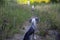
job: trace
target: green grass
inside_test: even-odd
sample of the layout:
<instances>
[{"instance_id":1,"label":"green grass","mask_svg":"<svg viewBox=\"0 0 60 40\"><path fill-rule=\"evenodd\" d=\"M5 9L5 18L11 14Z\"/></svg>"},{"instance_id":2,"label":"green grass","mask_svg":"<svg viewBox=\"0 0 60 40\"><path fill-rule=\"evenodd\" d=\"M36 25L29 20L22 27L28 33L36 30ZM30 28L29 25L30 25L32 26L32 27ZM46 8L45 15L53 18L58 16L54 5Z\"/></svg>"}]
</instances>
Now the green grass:
<instances>
[{"instance_id":1,"label":"green grass","mask_svg":"<svg viewBox=\"0 0 60 40\"><path fill-rule=\"evenodd\" d=\"M22 24L32 16L32 13L31 13L31 5L30 8L24 5L20 5L15 3L15 2L11 2L11 1L9 2L7 0L4 5L3 5L0 7L0 30L2 26L1 25L3 24L3 20L5 20L6 19L7 20L7 26L4 27L4 30L2 30L3 33L2 34L3 36L2 37L3 37L3 40L5 37L13 36L14 33L18 33L19 32L19 30L22 27ZM37 14L38 17L40 18L40 22L39 22L39 30L45 30L45 29L48 29L49 26L47 26L47 24L49 25L50 23L46 21L49 20L49 19L52 20L53 24L57 25L57 27L60 29L59 25L60 26L60 18L59 18L60 17L60 4L44 4L44 5L38 5L39 8L36 8L36 10L34 11L35 14ZM41 31L42 33L41 33L42 35L44 34L44 31ZM36 5L35 5L36 6ZM47 23L46 23L47 22ZM0 35L1 35L1 34Z\"/></svg>"},{"instance_id":2,"label":"green grass","mask_svg":"<svg viewBox=\"0 0 60 40\"><path fill-rule=\"evenodd\" d=\"M37 11L37 14L40 19L40 23L39 23L39 30L42 30L43 33L43 30L49 29L52 23L52 25L56 25L58 28L57 30L60 30L60 18L59 17L60 17L60 5L59 5L60 3L57 3L57 4L45 4L45 5L38 5L36 6L37 8L36 8L38 11ZM41 35L42 33L40 34ZM54 27L56 27L54 26ZM37 6L38 6L38 7ZM47 20L48 20L48 21ZM50 21L50 22L49 21ZM50 26L49 25L50 25Z\"/></svg>"},{"instance_id":3,"label":"green grass","mask_svg":"<svg viewBox=\"0 0 60 40\"><path fill-rule=\"evenodd\" d=\"M2 29L3 34L2 32L3 37L2 35L3 39L6 37L13 36L13 34L18 33L20 28L23 26L21 25L33 15L30 14L32 13L28 11L30 10L26 10L29 8L24 9L24 7L18 4L11 2L6 1L4 5L0 7L0 25L1 25L5 22L2 21L6 19L7 23L7 26L4 26L4 30ZM1 27L2 26L0 26L0 27Z\"/></svg>"}]
</instances>

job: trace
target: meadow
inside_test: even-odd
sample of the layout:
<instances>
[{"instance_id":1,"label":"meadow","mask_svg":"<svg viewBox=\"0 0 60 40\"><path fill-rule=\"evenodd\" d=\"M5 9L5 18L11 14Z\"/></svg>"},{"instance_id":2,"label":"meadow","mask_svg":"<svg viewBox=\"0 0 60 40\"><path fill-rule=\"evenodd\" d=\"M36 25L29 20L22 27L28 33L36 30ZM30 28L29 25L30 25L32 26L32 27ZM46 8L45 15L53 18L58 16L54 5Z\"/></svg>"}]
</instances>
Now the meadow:
<instances>
[{"instance_id":1,"label":"meadow","mask_svg":"<svg viewBox=\"0 0 60 40\"><path fill-rule=\"evenodd\" d=\"M40 4L36 6L36 13L40 19L39 25L38 29L40 30L40 35L45 33L43 32L46 30L52 30L53 28L53 31L56 27L56 31L57 29L60 33L59 29L60 31L60 4L59 6L60 3L56 3L54 4L44 4L40 5ZM41 32L42 29L42 34Z\"/></svg>"},{"instance_id":2,"label":"meadow","mask_svg":"<svg viewBox=\"0 0 60 40\"><path fill-rule=\"evenodd\" d=\"M31 12L28 11L30 10L24 9L23 10L24 7L13 2L8 1L10 2L6 1L2 6L1 4L0 11L0 27L1 35L0 33L1 36L0 37L3 37L1 38L0 39L3 40L3 39L8 37L8 38L12 36L14 35L12 34L18 33L20 28L21 28L23 23L31 17ZM5 19L6 22L4 22ZM6 23L6 27L5 25Z\"/></svg>"},{"instance_id":3,"label":"meadow","mask_svg":"<svg viewBox=\"0 0 60 40\"><path fill-rule=\"evenodd\" d=\"M29 20L29 19L32 15L31 6L24 5L20 5L14 2L8 1L10 2L6 1L3 5L0 6L0 33L1 31L0 37L2 37L3 39L6 38L12 37L15 33L19 33L19 29L21 29L21 27L22 27L24 22L27 20ZM51 4L53 3L49 4L40 4L42 5L38 4L40 5L35 5L35 9L34 13L40 18L39 27L38 28L39 30L43 30L51 28L49 25L55 25L58 27L57 30L60 30L60 3ZM4 22L5 19L6 22ZM6 25L6 26L3 25L7 24ZM55 26L52 27L54 28ZM3 40L1 38L0 39ZM2 30L2 28L3 28L3 29ZM42 33L41 32L41 34L42 34Z\"/></svg>"}]
</instances>

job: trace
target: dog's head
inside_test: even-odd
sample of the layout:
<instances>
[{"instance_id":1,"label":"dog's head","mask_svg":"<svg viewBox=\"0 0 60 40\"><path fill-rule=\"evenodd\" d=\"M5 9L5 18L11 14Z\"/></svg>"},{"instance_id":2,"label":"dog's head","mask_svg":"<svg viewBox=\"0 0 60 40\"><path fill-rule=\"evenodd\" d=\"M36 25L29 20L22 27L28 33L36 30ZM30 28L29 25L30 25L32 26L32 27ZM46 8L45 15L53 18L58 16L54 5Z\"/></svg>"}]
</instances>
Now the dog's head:
<instances>
[{"instance_id":1,"label":"dog's head","mask_svg":"<svg viewBox=\"0 0 60 40\"><path fill-rule=\"evenodd\" d=\"M37 23L39 22L39 18L38 17L34 17L30 19L29 21L31 24L33 20L34 21Z\"/></svg>"}]
</instances>

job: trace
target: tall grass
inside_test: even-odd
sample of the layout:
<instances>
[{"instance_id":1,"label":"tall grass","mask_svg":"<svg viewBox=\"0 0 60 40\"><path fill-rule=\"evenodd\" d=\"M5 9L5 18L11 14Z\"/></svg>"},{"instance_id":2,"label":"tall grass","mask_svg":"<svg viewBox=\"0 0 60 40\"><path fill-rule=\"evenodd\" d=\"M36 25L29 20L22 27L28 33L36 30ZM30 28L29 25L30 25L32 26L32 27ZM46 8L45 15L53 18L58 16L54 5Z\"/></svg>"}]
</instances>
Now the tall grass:
<instances>
[{"instance_id":1,"label":"tall grass","mask_svg":"<svg viewBox=\"0 0 60 40\"><path fill-rule=\"evenodd\" d=\"M22 25L29 18L31 17L31 12L29 12L29 10L26 9L23 9L24 7L20 5L10 1L10 2L6 1L3 6L0 7L0 32L2 33L0 34L1 36L0 36L0 40L4 40L5 38L9 38L14 35L12 35L19 32L19 30L22 27ZM7 21L4 23L4 20ZM6 24L6 26L4 26ZM2 29L2 28L4 28ZM3 25L4 24L4 25Z\"/></svg>"},{"instance_id":2,"label":"tall grass","mask_svg":"<svg viewBox=\"0 0 60 40\"><path fill-rule=\"evenodd\" d=\"M54 27L57 26L57 30L59 30L60 29L60 18L59 18L60 17L60 5L59 5L60 3L57 3L57 4L44 4L44 5L38 5L38 6L36 6L36 8L38 13L36 14L39 15L39 18L40 18L40 23L39 24L40 26L39 26L39 30L46 30L46 29L49 29L51 27L51 25L55 25ZM53 26L52 26L53 27ZM41 33L40 33L41 34Z\"/></svg>"},{"instance_id":3,"label":"tall grass","mask_svg":"<svg viewBox=\"0 0 60 40\"><path fill-rule=\"evenodd\" d=\"M33 15L31 15L32 13L31 13L31 10L27 7L26 6L21 6L21 5L17 4L15 2L9 1L9 2L7 1L5 2L5 4L0 7L0 31L1 33L0 33L0 40L3 40L4 38L9 38L10 37L13 36L14 33L18 33L19 32L19 30L22 27L22 24L27 20ZM39 30L44 30L47 29L50 27L49 25L51 25L51 23L49 22L48 21L52 21L53 22L53 24L57 25L58 29L60 29L59 25L60 26L60 18L59 18L60 17L60 5L59 4L47 4L46 5L44 4L44 5L39 5L39 6L36 6L36 10L33 12L38 15L37 16L40 18L40 23L39 23ZM6 20L6 23L4 23L4 20ZM3 24L6 24L6 26L3 25ZM2 29L2 27L4 28ZM44 34L43 32L42 33ZM49 20L47 21L47 20Z\"/></svg>"}]
</instances>

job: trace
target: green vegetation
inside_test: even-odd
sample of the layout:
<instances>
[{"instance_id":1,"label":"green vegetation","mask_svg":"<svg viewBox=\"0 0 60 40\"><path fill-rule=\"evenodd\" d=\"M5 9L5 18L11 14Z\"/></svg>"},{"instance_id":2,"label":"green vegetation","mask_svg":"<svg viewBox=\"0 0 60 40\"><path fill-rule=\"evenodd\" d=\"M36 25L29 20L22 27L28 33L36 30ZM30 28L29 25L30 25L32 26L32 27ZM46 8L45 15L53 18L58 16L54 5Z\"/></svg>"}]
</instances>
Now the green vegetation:
<instances>
[{"instance_id":1,"label":"green vegetation","mask_svg":"<svg viewBox=\"0 0 60 40\"><path fill-rule=\"evenodd\" d=\"M21 32L19 30L22 26L22 24L32 16L31 8L29 6L16 4L15 2L11 1L6 1L3 6L2 4L0 7L0 40L4 40L5 38L9 38L13 36L13 34ZM57 27L57 30L60 30L60 3L52 4L40 4L42 5L38 4L38 6L36 2L35 6L36 8L34 9L37 9L33 12L40 18L39 26L40 34L38 32L38 34L43 36L45 34L45 30L47 29L51 29L49 28L53 29ZM53 26L53 27L52 28L52 26ZM2 37L2 38L1 39L1 37Z\"/></svg>"},{"instance_id":2,"label":"green vegetation","mask_svg":"<svg viewBox=\"0 0 60 40\"><path fill-rule=\"evenodd\" d=\"M27 11L27 8L24 8L24 7L13 2L10 2L6 1L3 6L0 7L0 32L1 32L0 36L0 40L4 40L6 38L10 38L10 37L14 35L12 34L18 33L20 28L21 28L23 23L29 18L31 17L31 14L28 9ZM2 37L2 38L1 39L1 37Z\"/></svg>"},{"instance_id":3,"label":"green vegetation","mask_svg":"<svg viewBox=\"0 0 60 40\"><path fill-rule=\"evenodd\" d=\"M48 29L46 30L51 29L53 29L57 28L55 29L60 30L60 17L59 19L60 15L60 7L59 3L55 4L48 4L36 6L36 8L38 11L37 12L38 14L36 15L39 15L40 21L39 26L39 30L45 30ZM41 34L43 34L42 32Z\"/></svg>"},{"instance_id":4,"label":"green vegetation","mask_svg":"<svg viewBox=\"0 0 60 40\"><path fill-rule=\"evenodd\" d=\"M53 3L57 3L60 2L60 0L49 0Z\"/></svg>"}]
</instances>

